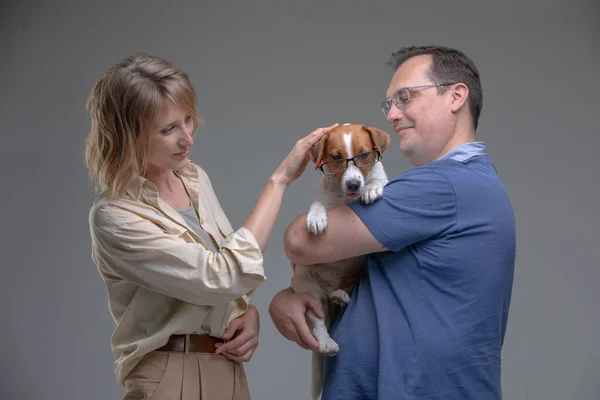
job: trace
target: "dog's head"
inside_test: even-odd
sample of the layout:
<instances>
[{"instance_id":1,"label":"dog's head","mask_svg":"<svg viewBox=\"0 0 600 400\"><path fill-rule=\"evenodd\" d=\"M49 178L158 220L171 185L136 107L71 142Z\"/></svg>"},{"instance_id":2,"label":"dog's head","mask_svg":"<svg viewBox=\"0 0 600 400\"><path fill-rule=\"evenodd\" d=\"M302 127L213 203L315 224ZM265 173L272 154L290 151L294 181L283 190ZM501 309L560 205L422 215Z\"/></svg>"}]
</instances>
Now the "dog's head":
<instances>
[{"instance_id":1,"label":"dog's head","mask_svg":"<svg viewBox=\"0 0 600 400\"><path fill-rule=\"evenodd\" d=\"M311 159L322 172L337 179L346 196L353 199L359 196L364 186L368 174L378 161L380 156L386 149L390 140L389 134L377 128L360 124L343 124L333 129L322 137L319 143L315 144L311 150Z\"/></svg>"}]
</instances>

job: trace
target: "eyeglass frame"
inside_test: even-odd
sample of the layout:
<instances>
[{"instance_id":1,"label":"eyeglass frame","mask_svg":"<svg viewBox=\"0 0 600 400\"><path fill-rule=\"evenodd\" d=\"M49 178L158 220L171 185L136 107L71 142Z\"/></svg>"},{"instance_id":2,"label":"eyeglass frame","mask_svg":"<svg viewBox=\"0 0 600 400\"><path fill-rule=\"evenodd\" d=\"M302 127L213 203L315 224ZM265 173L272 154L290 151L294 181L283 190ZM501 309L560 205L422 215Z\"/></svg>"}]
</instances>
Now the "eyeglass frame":
<instances>
[{"instance_id":1,"label":"eyeglass frame","mask_svg":"<svg viewBox=\"0 0 600 400\"><path fill-rule=\"evenodd\" d=\"M384 115L387 119L390 109L391 111L391 105L392 103L398 108L402 110L409 104L412 99L411 90L418 89L423 89L427 88L453 85L460 82L450 82L446 83L442 83L425 85L413 86L405 87L400 89L389 98L386 98L381 104L381 108ZM399 98L398 96L401 91L405 91L408 96L408 100L401 105L398 105L399 101L394 100ZM386 105L387 107L387 113L386 110Z\"/></svg>"},{"instance_id":2,"label":"eyeglass frame","mask_svg":"<svg viewBox=\"0 0 600 400\"><path fill-rule=\"evenodd\" d=\"M347 170L349 162L353 162L357 168L363 168L374 165L381 160L382 156L380 151L378 147L374 147L369 153L374 152L376 153L376 159L373 163L366 165L358 166L354 160L357 157L365 153L365 152L356 155L350 158L336 160L330 161L323 163L321 159L316 167L326 176L331 176L339 174L344 172ZM323 166L335 162L339 162L341 161L346 161L345 167L341 171L333 173L325 173Z\"/></svg>"}]
</instances>

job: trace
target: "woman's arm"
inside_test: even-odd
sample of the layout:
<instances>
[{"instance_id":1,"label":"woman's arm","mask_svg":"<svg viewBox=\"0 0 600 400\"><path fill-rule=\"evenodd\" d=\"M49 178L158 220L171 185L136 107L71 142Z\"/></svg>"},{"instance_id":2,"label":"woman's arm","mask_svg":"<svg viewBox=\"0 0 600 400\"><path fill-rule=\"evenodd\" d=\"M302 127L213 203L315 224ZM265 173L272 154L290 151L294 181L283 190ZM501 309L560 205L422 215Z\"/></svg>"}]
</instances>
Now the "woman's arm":
<instances>
[{"instance_id":1,"label":"woman's arm","mask_svg":"<svg viewBox=\"0 0 600 400\"><path fill-rule=\"evenodd\" d=\"M301 175L307 164L309 150L329 128L320 128L297 142L293 149L272 176L243 227L229 235L218 252L210 252L202 244L185 242L179 236L166 233L152 221L134 213L108 203L96 204L90 212L90 223L93 245L93 258L101 273L107 279L125 279L140 286L193 304L208 305L224 304L253 290L265 279L262 254L279 212L285 188Z\"/></svg>"},{"instance_id":2,"label":"woman's arm","mask_svg":"<svg viewBox=\"0 0 600 400\"><path fill-rule=\"evenodd\" d=\"M264 279L263 255L254 237L244 228L239 229L226 238L218 252L209 251L202 243L189 243L176 234L167 233L152 221L135 213L107 203L94 205L90 214L90 222L92 241L92 257L103 277L112 280L124 279L146 289L198 305L215 305L224 304L241 296L256 288Z\"/></svg>"},{"instance_id":3,"label":"woman's arm","mask_svg":"<svg viewBox=\"0 0 600 400\"><path fill-rule=\"evenodd\" d=\"M309 162L309 152L312 146L318 142L325 133L339 125L337 123L329 127L317 129L307 136L297 141L294 147L275 172L270 178L267 184L261 193L253 210L243 225L246 228L254 235L260 247L263 252L273 228L281 207L283 197L286 187L301 175Z\"/></svg>"}]
</instances>

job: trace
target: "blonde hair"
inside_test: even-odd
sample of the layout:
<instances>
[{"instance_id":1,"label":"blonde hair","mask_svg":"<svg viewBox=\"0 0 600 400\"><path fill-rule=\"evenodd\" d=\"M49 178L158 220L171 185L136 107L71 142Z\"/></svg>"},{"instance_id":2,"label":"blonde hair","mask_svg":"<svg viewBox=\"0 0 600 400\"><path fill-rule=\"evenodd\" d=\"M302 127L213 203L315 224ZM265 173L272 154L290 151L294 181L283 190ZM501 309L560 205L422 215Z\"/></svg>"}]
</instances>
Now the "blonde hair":
<instances>
[{"instance_id":1,"label":"blonde hair","mask_svg":"<svg viewBox=\"0 0 600 400\"><path fill-rule=\"evenodd\" d=\"M147 140L141 132L152 123L158 111L169 101L176 103L193 117L195 131L201 121L195 110L196 94L187 74L174 68L168 61L155 56L140 53L127 57L112 67L95 83L87 102L87 107L91 120L91 130L86 142L85 159L87 170L96 190L107 192L111 195L121 195L129 183L146 172Z\"/></svg>"}]
</instances>

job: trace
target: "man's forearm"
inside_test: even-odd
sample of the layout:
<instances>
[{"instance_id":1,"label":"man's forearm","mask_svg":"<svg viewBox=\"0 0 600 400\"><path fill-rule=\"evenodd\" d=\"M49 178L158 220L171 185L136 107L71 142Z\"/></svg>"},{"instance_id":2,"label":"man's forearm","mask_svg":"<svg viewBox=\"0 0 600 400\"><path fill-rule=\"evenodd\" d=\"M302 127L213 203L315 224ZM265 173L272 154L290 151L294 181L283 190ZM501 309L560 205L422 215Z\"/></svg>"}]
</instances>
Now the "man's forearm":
<instances>
[{"instance_id":1,"label":"man's forearm","mask_svg":"<svg viewBox=\"0 0 600 400\"><path fill-rule=\"evenodd\" d=\"M387 250L373 235L351 208L347 206L340 206L328 212L328 225L324 233L313 234L306 228L306 215L302 215L294 220L287 228L284 237L284 248L286 255L292 263L297 264L309 265L319 263L333 262L361 255L383 251Z\"/></svg>"}]
</instances>

